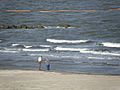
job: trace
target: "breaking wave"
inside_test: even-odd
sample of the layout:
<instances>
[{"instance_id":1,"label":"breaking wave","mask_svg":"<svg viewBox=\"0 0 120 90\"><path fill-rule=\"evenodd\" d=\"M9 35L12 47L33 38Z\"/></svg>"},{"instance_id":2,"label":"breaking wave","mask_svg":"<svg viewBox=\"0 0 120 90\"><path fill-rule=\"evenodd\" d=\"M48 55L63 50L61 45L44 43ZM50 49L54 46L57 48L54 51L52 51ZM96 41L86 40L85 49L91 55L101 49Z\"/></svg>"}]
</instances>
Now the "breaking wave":
<instances>
[{"instance_id":1,"label":"breaking wave","mask_svg":"<svg viewBox=\"0 0 120 90\"><path fill-rule=\"evenodd\" d=\"M0 50L1 53L18 53L18 51L8 50Z\"/></svg>"},{"instance_id":2,"label":"breaking wave","mask_svg":"<svg viewBox=\"0 0 120 90\"><path fill-rule=\"evenodd\" d=\"M52 46L48 45L39 45L42 47L50 48Z\"/></svg>"},{"instance_id":3,"label":"breaking wave","mask_svg":"<svg viewBox=\"0 0 120 90\"><path fill-rule=\"evenodd\" d=\"M88 50L88 49L76 48L65 48L61 47L58 47L54 48L54 50L61 51L81 51Z\"/></svg>"},{"instance_id":4,"label":"breaking wave","mask_svg":"<svg viewBox=\"0 0 120 90\"><path fill-rule=\"evenodd\" d=\"M23 45L19 44L12 44L12 47L21 48L31 48L32 46Z\"/></svg>"},{"instance_id":5,"label":"breaking wave","mask_svg":"<svg viewBox=\"0 0 120 90\"><path fill-rule=\"evenodd\" d=\"M3 41L1 40L0 40L1 43Z\"/></svg>"},{"instance_id":6,"label":"breaking wave","mask_svg":"<svg viewBox=\"0 0 120 90\"><path fill-rule=\"evenodd\" d=\"M100 57L88 57L88 59L104 59L106 58Z\"/></svg>"},{"instance_id":7,"label":"breaking wave","mask_svg":"<svg viewBox=\"0 0 120 90\"><path fill-rule=\"evenodd\" d=\"M104 55L109 55L116 56L120 56L120 54L118 53L113 53L115 52L111 53L113 52L107 52L95 51L85 50L81 50L80 53L86 53L91 54Z\"/></svg>"},{"instance_id":8,"label":"breaking wave","mask_svg":"<svg viewBox=\"0 0 120 90\"><path fill-rule=\"evenodd\" d=\"M101 43L104 45L102 46L109 47L113 47L120 48L120 43L116 43L106 42Z\"/></svg>"},{"instance_id":9,"label":"breaking wave","mask_svg":"<svg viewBox=\"0 0 120 90\"><path fill-rule=\"evenodd\" d=\"M46 29L63 29L70 28L74 28L76 27L71 27L59 26L42 26Z\"/></svg>"},{"instance_id":10,"label":"breaking wave","mask_svg":"<svg viewBox=\"0 0 120 90\"><path fill-rule=\"evenodd\" d=\"M89 42L89 40L64 40L52 39L46 39L46 41L53 43L73 43L71 44L84 43Z\"/></svg>"},{"instance_id":11,"label":"breaking wave","mask_svg":"<svg viewBox=\"0 0 120 90\"><path fill-rule=\"evenodd\" d=\"M26 49L31 48L39 48L43 47L44 48L49 48L53 46L49 45L32 45L34 46L27 45L17 44L13 44L10 46L17 48L28 48Z\"/></svg>"},{"instance_id":12,"label":"breaking wave","mask_svg":"<svg viewBox=\"0 0 120 90\"><path fill-rule=\"evenodd\" d=\"M104 55L118 56L120 56L120 53L113 52L103 51L98 51L90 50L86 48L67 48L61 47L58 47L54 48L54 50L59 51L79 51L80 53L91 54Z\"/></svg>"},{"instance_id":13,"label":"breaking wave","mask_svg":"<svg viewBox=\"0 0 120 90\"><path fill-rule=\"evenodd\" d=\"M17 48L17 50L22 51L33 52L44 52L49 51L51 46L49 45L32 45L34 46L26 45L16 44L12 44L12 47L15 47L11 49ZM19 50L19 49L20 49L21 50Z\"/></svg>"},{"instance_id":14,"label":"breaking wave","mask_svg":"<svg viewBox=\"0 0 120 90\"><path fill-rule=\"evenodd\" d=\"M47 48L45 49L22 49L22 51L33 52L45 52L50 50Z\"/></svg>"}]
</instances>

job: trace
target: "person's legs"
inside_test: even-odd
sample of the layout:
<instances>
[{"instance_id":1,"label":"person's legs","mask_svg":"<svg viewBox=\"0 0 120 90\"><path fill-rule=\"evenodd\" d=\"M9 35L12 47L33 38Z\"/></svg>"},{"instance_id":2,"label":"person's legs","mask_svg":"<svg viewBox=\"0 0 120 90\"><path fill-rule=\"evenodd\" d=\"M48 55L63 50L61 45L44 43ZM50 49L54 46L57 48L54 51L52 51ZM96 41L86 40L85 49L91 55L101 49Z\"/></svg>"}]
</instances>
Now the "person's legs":
<instances>
[{"instance_id":1,"label":"person's legs","mask_svg":"<svg viewBox=\"0 0 120 90\"><path fill-rule=\"evenodd\" d=\"M39 70L41 70L41 62L39 62Z\"/></svg>"},{"instance_id":2,"label":"person's legs","mask_svg":"<svg viewBox=\"0 0 120 90\"><path fill-rule=\"evenodd\" d=\"M47 70L50 70L50 64L47 65Z\"/></svg>"}]
</instances>

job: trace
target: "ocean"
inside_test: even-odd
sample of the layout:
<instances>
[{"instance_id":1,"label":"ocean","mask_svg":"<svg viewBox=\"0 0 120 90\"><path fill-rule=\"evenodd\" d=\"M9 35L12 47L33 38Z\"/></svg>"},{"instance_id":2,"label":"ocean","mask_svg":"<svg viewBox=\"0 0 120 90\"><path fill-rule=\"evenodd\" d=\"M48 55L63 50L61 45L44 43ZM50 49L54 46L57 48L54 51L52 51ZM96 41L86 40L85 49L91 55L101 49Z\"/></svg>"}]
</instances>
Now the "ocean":
<instances>
[{"instance_id":1,"label":"ocean","mask_svg":"<svg viewBox=\"0 0 120 90\"><path fill-rule=\"evenodd\" d=\"M0 31L0 69L17 69L34 70L38 70L38 65L37 60L39 56L43 56L43 58L50 60L51 66L51 71L62 72L78 73L97 74L120 75L120 4L119 0L11 0L13 1L7 0L0 0L0 25L29 25L33 26L38 25L42 25L44 28L19 29L12 29L14 28L7 29L1 28ZM43 63L42 66L43 70L46 70L45 63Z\"/></svg>"}]
</instances>

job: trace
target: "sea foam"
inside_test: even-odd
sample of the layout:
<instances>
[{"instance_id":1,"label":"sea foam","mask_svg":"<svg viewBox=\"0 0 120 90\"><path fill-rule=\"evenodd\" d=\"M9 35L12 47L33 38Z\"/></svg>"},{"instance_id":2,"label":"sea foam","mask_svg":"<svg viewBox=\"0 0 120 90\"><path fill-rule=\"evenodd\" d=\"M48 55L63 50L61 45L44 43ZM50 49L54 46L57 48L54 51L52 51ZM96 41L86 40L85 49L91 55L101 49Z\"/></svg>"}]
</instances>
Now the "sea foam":
<instances>
[{"instance_id":1,"label":"sea foam","mask_svg":"<svg viewBox=\"0 0 120 90\"><path fill-rule=\"evenodd\" d=\"M101 43L104 45L102 46L109 47L113 47L120 48L120 43L116 43L106 42Z\"/></svg>"},{"instance_id":2,"label":"sea foam","mask_svg":"<svg viewBox=\"0 0 120 90\"><path fill-rule=\"evenodd\" d=\"M103 51L102 53L102 51L98 51L90 50L86 48L67 48L61 47L57 47L55 48L54 49L54 50L59 51L79 51L80 53L89 54L101 55L105 55L116 56L120 56L120 53L112 52Z\"/></svg>"},{"instance_id":3,"label":"sea foam","mask_svg":"<svg viewBox=\"0 0 120 90\"><path fill-rule=\"evenodd\" d=\"M61 51L84 51L89 49L76 48L65 48L61 47L58 47L54 48L54 50Z\"/></svg>"},{"instance_id":4,"label":"sea foam","mask_svg":"<svg viewBox=\"0 0 120 90\"><path fill-rule=\"evenodd\" d=\"M1 43L3 41L1 40L0 40Z\"/></svg>"},{"instance_id":5,"label":"sea foam","mask_svg":"<svg viewBox=\"0 0 120 90\"><path fill-rule=\"evenodd\" d=\"M46 39L46 41L54 43L74 43L72 44L83 43L90 41L88 40L64 40L52 39Z\"/></svg>"},{"instance_id":6,"label":"sea foam","mask_svg":"<svg viewBox=\"0 0 120 90\"><path fill-rule=\"evenodd\" d=\"M48 45L39 45L42 47L50 48L52 46Z\"/></svg>"},{"instance_id":7,"label":"sea foam","mask_svg":"<svg viewBox=\"0 0 120 90\"><path fill-rule=\"evenodd\" d=\"M17 44L12 44L12 47L17 47L21 48L19 47L26 48L31 48L32 46L25 45Z\"/></svg>"},{"instance_id":8,"label":"sea foam","mask_svg":"<svg viewBox=\"0 0 120 90\"><path fill-rule=\"evenodd\" d=\"M35 52L42 52L49 51L48 47L47 49L22 49L22 51Z\"/></svg>"},{"instance_id":9,"label":"sea foam","mask_svg":"<svg viewBox=\"0 0 120 90\"><path fill-rule=\"evenodd\" d=\"M112 52L114 53L109 52L105 52L95 51L85 50L81 50L80 53L85 53L92 54L101 55L105 55L116 56L120 56L120 54L118 53L116 53Z\"/></svg>"},{"instance_id":10,"label":"sea foam","mask_svg":"<svg viewBox=\"0 0 120 90\"><path fill-rule=\"evenodd\" d=\"M18 53L18 51L6 50L0 50L1 53Z\"/></svg>"},{"instance_id":11,"label":"sea foam","mask_svg":"<svg viewBox=\"0 0 120 90\"><path fill-rule=\"evenodd\" d=\"M58 26L42 26L46 29L64 29L69 28L67 29L72 28L76 28L74 27L70 27Z\"/></svg>"}]
</instances>

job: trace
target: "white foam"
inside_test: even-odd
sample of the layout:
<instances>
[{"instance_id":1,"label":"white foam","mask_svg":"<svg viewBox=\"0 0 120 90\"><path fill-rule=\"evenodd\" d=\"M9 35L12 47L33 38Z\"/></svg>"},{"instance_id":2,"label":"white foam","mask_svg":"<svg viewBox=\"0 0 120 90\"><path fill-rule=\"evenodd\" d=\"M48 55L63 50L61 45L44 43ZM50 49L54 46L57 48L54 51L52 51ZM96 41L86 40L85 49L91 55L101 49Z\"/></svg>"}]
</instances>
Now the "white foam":
<instances>
[{"instance_id":1,"label":"white foam","mask_svg":"<svg viewBox=\"0 0 120 90\"><path fill-rule=\"evenodd\" d=\"M36 52L42 52L49 51L48 47L47 49L22 49L23 51Z\"/></svg>"},{"instance_id":2,"label":"white foam","mask_svg":"<svg viewBox=\"0 0 120 90\"><path fill-rule=\"evenodd\" d=\"M61 29L59 28L64 29L65 29L65 27L55 26L44 26L45 29Z\"/></svg>"},{"instance_id":3,"label":"white foam","mask_svg":"<svg viewBox=\"0 0 120 90\"><path fill-rule=\"evenodd\" d=\"M21 45L19 44L12 44L12 47L15 47ZM27 48L31 48L32 46L23 45L23 47Z\"/></svg>"},{"instance_id":4,"label":"white foam","mask_svg":"<svg viewBox=\"0 0 120 90\"><path fill-rule=\"evenodd\" d=\"M115 53L105 52L100 52L94 51L84 50L79 51L82 53L88 53L92 54L105 55L109 55L116 56L120 56L120 54L119 53Z\"/></svg>"},{"instance_id":5,"label":"white foam","mask_svg":"<svg viewBox=\"0 0 120 90\"><path fill-rule=\"evenodd\" d=\"M101 43L104 45L102 46L109 47L115 47L120 48L120 43L116 43L106 42Z\"/></svg>"},{"instance_id":6,"label":"white foam","mask_svg":"<svg viewBox=\"0 0 120 90\"><path fill-rule=\"evenodd\" d=\"M54 43L74 43L72 44L80 43L84 43L90 41L88 40L64 40L52 39L47 39L46 41Z\"/></svg>"},{"instance_id":7,"label":"white foam","mask_svg":"<svg viewBox=\"0 0 120 90\"><path fill-rule=\"evenodd\" d=\"M5 50L0 50L0 52L9 53L17 53L19 51L15 51Z\"/></svg>"},{"instance_id":8,"label":"white foam","mask_svg":"<svg viewBox=\"0 0 120 90\"><path fill-rule=\"evenodd\" d=\"M110 57L106 56L108 57L88 57L88 59L97 59L106 60L107 59L108 60L119 59L119 57Z\"/></svg>"},{"instance_id":9,"label":"white foam","mask_svg":"<svg viewBox=\"0 0 120 90\"><path fill-rule=\"evenodd\" d=\"M3 41L1 40L0 40L1 43Z\"/></svg>"},{"instance_id":10,"label":"white foam","mask_svg":"<svg viewBox=\"0 0 120 90\"><path fill-rule=\"evenodd\" d=\"M104 59L106 58L98 57L88 57L88 59Z\"/></svg>"},{"instance_id":11,"label":"white foam","mask_svg":"<svg viewBox=\"0 0 120 90\"><path fill-rule=\"evenodd\" d=\"M54 50L59 51L79 51L81 53L91 54L102 55L107 55L116 56L120 56L120 53L116 53L112 52L114 53L110 52L106 52L96 51L90 51L89 49L85 48L67 48L61 47L57 47L55 48L54 49Z\"/></svg>"},{"instance_id":12,"label":"white foam","mask_svg":"<svg viewBox=\"0 0 120 90\"><path fill-rule=\"evenodd\" d=\"M13 47L20 45L21 44L12 44Z\"/></svg>"},{"instance_id":13,"label":"white foam","mask_svg":"<svg viewBox=\"0 0 120 90\"><path fill-rule=\"evenodd\" d=\"M33 46L30 46L24 45L25 48L31 48Z\"/></svg>"},{"instance_id":14,"label":"white foam","mask_svg":"<svg viewBox=\"0 0 120 90\"><path fill-rule=\"evenodd\" d=\"M44 26L45 29L65 29L66 27L62 26ZM76 28L74 27L67 27L68 28Z\"/></svg>"},{"instance_id":15,"label":"white foam","mask_svg":"<svg viewBox=\"0 0 120 90\"><path fill-rule=\"evenodd\" d=\"M89 50L87 49L75 48L65 48L61 47L58 47L54 48L55 50L60 51L80 51Z\"/></svg>"},{"instance_id":16,"label":"white foam","mask_svg":"<svg viewBox=\"0 0 120 90\"><path fill-rule=\"evenodd\" d=\"M52 46L48 45L39 45L42 47L45 47L48 48Z\"/></svg>"}]
</instances>

